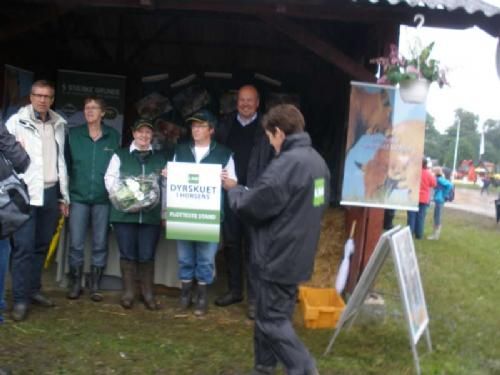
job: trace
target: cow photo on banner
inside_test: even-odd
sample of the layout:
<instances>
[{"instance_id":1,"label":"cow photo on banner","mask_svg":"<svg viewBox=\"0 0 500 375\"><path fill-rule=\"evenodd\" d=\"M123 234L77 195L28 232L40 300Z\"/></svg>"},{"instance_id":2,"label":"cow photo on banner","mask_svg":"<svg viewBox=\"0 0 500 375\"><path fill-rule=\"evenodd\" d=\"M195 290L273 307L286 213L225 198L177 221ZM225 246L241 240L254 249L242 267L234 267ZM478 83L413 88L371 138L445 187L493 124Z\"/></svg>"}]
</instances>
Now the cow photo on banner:
<instances>
[{"instance_id":1,"label":"cow photo on banner","mask_svg":"<svg viewBox=\"0 0 500 375\"><path fill-rule=\"evenodd\" d=\"M403 102L396 87L356 82L352 82L350 99L349 118L341 204L345 205L416 210L418 206L421 166L424 148L426 108L424 103L418 104Z\"/></svg>"}]
</instances>

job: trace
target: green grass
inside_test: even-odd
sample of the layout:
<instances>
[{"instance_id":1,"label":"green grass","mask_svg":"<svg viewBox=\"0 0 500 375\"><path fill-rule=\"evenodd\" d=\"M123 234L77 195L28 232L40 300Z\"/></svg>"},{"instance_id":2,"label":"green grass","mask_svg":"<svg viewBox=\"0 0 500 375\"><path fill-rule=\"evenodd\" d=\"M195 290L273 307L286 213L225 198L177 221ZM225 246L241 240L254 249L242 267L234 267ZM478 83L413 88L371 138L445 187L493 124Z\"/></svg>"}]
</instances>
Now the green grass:
<instances>
[{"instance_id":1,"label":"green grass","mask_svg":"<svg viewBox=\"0 0 500 375\"><path fill-rule=\"evenodd\" d=\"M0 366L9 366L16 374L244 374L251 368L253 359L252 338L253 325L244 318L245 304L222 309L211 306L208 316L202 319L176 315L176 297L160 296L164 308L157 312L147 312L140 305L131 311L125 311L117 304L119 295L111 293L107 294L105 303L94 304L85 296L76 302L65 300L63 290L51 292L59 305L53 309L36 308L26 322L15 324L9 321L0 326ZM434 348L433 353L428 353L423 342L419 344L420 360L423 374L500 374L500 245L500 231L492 219L446 209L441 241L420 240L415 243L430 317L430 331ZM332 353L323 358L322 354L332 334L332 330L307 330L301 327L299 311L296 315L297 331L316 358L321 374L413 374L413 362L392 262L389 257L376 282L375 289L384 293L386 315L378 319L360 317L349 330L343 330L335 342ZM404 214L399 214L396 221L404 223ZM427 232L432 228L428 220Z\"/></svg>"}]
</instances>

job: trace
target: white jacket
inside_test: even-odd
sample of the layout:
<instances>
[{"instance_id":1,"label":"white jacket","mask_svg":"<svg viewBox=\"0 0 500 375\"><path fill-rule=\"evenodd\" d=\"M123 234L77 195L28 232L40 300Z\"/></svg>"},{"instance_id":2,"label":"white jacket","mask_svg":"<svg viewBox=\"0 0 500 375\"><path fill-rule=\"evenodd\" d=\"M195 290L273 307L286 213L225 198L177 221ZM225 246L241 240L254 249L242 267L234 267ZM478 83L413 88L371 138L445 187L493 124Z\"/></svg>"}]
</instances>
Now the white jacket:
<instances>
[{"instance_id":1,"label":"white jacket","mask_svg":"<svg viewBox=\"0 0 500 375\"><path fill-rule=\"evenodd\" d=\"M20 108L18 112L10 117L6 123L7 128L24 147L31 159L31 164L24 174L19 175L27 185L30 198L30 204L34 206L43 206L44 186L42 143L41 135L35 125L36 123L40 124L42 120L36 119L32 105L28 105ZM49 121L54 127L54 132L58 155L57 158L57 166L60 190L63 199L65 203L69 204L69 198L67 170L64 155L65 130L66 121L54 111L49 110Z\"/></svg>"}]
</instances>

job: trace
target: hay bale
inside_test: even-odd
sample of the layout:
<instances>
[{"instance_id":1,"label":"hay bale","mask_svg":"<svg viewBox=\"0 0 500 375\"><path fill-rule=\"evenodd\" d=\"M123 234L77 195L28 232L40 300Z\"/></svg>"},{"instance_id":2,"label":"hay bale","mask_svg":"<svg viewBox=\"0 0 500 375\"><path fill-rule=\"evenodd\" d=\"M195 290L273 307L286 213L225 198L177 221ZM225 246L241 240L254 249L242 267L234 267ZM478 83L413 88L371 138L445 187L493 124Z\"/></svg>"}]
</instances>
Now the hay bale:
<instances>
[{"instance_id":1,"label":"hay bale","mask_svg":"<svg viewBox=\"0 0 500 375\"><path fill-rule=\"evenodd\" d=\"M341 208L328 208L326 211L322 221L320 238L318 246L313 274L311 280L304 285L313 287L334 287L336 275L343 255L343 250L347 237L345 226L345 211Z\"/></svg>"}]
</instances>

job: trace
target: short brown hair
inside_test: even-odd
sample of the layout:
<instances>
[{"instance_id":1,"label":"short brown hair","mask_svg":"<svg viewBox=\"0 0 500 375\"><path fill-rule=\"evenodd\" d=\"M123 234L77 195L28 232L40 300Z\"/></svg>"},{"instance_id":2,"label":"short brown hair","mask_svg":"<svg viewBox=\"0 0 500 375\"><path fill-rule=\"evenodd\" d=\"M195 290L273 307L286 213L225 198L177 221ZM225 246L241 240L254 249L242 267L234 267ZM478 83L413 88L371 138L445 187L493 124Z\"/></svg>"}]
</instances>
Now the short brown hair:
<instances>
[{"instance_id":1,"label":"short brown hair","mask_svg":"<svg viewBox=\"0 0 500 375\"><path fill-rule=\"evenodd\" d=\"M289 104L282 104L274 107L269 110L264 117L262 124L263 128L273 134L275 134L277 127L287 135L303 132L305 125L305 121L303 116L299 109L293 105Z\"/></svg>"},{"instance_id":2,"label":"short brown hair","mask_svg":"<svg viewBox=\"0 0 500 375\"><path fill-rule=\"evenodd\" d=\"M105 112L106 105L105 101L101 97L93 96L89 96L84 99L84 106L90 102L93 101L97 103L103 112L104 110Z\"/></svg>"},{"instance_id":3,"label":"short brown hair","mask_svg":"<svg viewBox=\"0 0 500 375\"><path fill-rule=\"evenodd\" d=\"M37 80L32 84L31 89L32 90L36 87L49 87L54 93L55 91L55 86L51 81L45 80Z\"/></svg>"}]
</instances>

